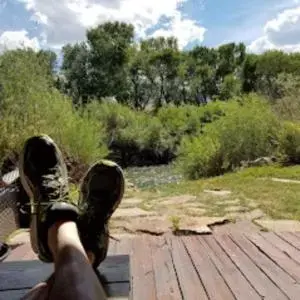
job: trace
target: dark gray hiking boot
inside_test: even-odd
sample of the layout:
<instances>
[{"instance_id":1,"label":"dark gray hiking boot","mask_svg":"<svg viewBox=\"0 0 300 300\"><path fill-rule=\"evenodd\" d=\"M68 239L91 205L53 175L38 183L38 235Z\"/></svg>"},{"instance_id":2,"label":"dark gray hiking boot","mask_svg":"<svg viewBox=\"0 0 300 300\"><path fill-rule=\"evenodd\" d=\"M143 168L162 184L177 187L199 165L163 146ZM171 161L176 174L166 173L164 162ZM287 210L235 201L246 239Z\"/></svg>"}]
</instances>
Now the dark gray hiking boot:
<instances>
[{"instance_id":1,"label":"dark gray hiking boot","mask_svg":"<svg viewBox=\"0 0 300 300\"><path fill-rule=\"evenodd\" d=\"M109 242L109 236L108 223L110 218L119 205L122 199L124 191L124 177L121 168L113 162L105 160L102 160L91 167L83 179L80 190L79 206L81 213L78 224L81 240L86 251L91 251L95 256L95 261L93 265L96 269L102 261L106 258Z\"/></svg>"},{"instance_id":2,"label":"dark gray hiking boot","mask_svg":"<svg viewBox=\"0 0 300 300\"><path fill-rule=\"evenodd\" d=\"M68 179L66 166L63 160L62 154L57 146L49 136L36 136L27 140L20 156L19 167L21 182L26 192L30 198L31 216L31 244L34 252L38 254L40 259L45 262L53 262L52 254L48 246L48 230L55 222L59 221L68 220L77 221L78 216L78 212L77 208L69 203L68 192Z\"/></svg>"}]
</instances>

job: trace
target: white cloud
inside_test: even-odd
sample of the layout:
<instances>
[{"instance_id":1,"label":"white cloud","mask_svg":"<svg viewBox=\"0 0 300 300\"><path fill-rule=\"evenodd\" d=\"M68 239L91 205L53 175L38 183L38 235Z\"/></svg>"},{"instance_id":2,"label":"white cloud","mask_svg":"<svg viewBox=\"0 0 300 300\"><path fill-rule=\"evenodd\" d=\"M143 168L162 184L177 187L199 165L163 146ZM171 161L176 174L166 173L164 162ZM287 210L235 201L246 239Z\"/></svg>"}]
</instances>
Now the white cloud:
<instances>
[{"instance_id":1,"label":"white cloud","mask_svg":"<svg viewBox=\"0 0 300 300\"><path fill-rule=\"evenodd\" d=\"M21 30L19 31L7 31L3 32L0 36L0 52L2 52L6 50L12 50L20 48L31 48L37 51L40 47L38 39L36 37L32 38L28 38L28 32L25 30Z\"/></svg>"},{"instance_id":2,"label":"white cloud","mask_svg":"<svg viewBox=\"0 0 300 300\"><path fill-rule=\"evenodd\" d=\"M181 49L185 47L188 43L196 41L201 42L204 40L204 35L207 30L203 27L199 26L194 20L187 19L182 17L180 13L176 13L169 23L167 25L168 28L161 28L155 31L151 36L154 37L162 36L167 37L176 36L178 39L178 44Z\"/></svg>"},{"instance_id":3,"label":"white cloud","mask_svg":"<svg viewBox=\"0 0 300 300\"><path fill-rule=\"evenodd\" d=\"M138 37L145 37L147 30L157 24L162 16L169 18L175 17L176 22L173 25L173 30L182 35L186 33L192 38L198 34L201 40L203 35L202 30L194 21L187 19L183 19L179 10L180 6L188 0L152 0L150 1L138 0L41 0L18 0L24 4L27 10L31 12L35 20L39 22L46 34L49 46L60 46L68 42L75 42L83 40L85 36L86 29L99 24L109 21L121 21L131 23L135 26ZM182 43L187 43L183 40Z\"/></svg>"},{"instance_id":4,"label":"white cloud","mask_svg":"<svg viewBox=\"0 0 300 300\"><path fill-rule=\"evenodd\" d=\"M294 52L300 50L300 5L290 9L287 9L277 15L277 17L267 22L264 27L264 36L263 36L252 42L249 46L249 50L251 51L260 53L266 50L271 49L278 49L289 52ZM295 3L299 3L296 0Z\"/></svg>"}]
</instances>

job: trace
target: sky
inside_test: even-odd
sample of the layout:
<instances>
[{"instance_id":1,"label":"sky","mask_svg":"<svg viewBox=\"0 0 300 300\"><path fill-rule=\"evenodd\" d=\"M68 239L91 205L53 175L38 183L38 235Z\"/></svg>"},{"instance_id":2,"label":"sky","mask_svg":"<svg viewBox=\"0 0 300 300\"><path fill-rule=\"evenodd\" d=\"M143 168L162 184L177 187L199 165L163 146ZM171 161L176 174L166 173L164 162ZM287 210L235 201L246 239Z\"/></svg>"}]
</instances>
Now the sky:
<instances>
[{"instance_id":1,"label":"sky","mask_svg":"<svg viewBox=\"0 0 300 300\"><path fill-rule=\"evenodd\" d=\"M13 0L0 0L0 52L10 49L29 47L36 50L43 49L51 49L59 52L62 46L68 43L84 41L86 30L104 22L117 20L131 23L135 26L136 40L152 37L163 36L177 36L180 49L189 49L196 45L215 47L228 42L244 42L249 52L259 53L271 49L278 49L288 52L300 51L300 0Z\"/></svg>"}]
</instances>

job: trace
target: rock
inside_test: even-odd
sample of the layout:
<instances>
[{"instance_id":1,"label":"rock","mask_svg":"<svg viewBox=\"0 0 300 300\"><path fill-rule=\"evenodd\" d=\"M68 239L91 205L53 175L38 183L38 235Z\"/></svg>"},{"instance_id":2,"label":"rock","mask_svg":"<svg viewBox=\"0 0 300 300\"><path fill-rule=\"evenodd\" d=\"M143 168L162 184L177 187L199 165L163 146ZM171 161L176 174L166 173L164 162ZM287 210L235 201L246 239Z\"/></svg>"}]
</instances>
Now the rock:
<instances>
[{"instance_id":1,"label":"rock","mask_svg":"<svg viewBox=\"0 0 300 300\"><path fill-rule=\"evenodd\" d=\"M135 185L131 182L127 181L126 184L126 188L129 189L135 189Z\"/></svg>"},{"instance_id":2,"label":"rock","mask_svg":"<svg viewBox=\"0 0 300 300\"><path fill-rule=\"evenodd\" d=\"M120 208L118 209L117 209L113 216L114 219L121 218L125 218L140 217L144 217L156 215L156 213L154 212L146 211L139 208Z\"/></svg>"},{"instance_id":3,"label":"rock","mask_svg":"<svg viewBox=\"0 0 300 300\"><path fill-rule=\"evenodd\" d=\"M179 223L180 232L192 233L201 234L207 234L212 232L209 226L213 226L220 225L227 223L229 221L225 218L215 217L198 217L200 218L195 217L192 217L181 220Z\"/></svg>"},{"instance_id":4,"label":"rock","mask_svg":"<svg viewBox=\"0 0 300 300\"><path fill-rule=\"evenodd\" d=\"M266 215L262 210L258 209L255 209L242 215L242 217L243 219L251 221L259 219L266 217Z\"/></svg>"},{"instance_id":5,"label":"rock","mask_svg":"<svg viewBox=\"0 0 300 300\"><path fill-rule=\"evenodd\" d=\"M127 205L130 206L135 206L143 202L143 200L139 198L124 198L121 203L121 205L125 204L127 207Z\"/></svg>"},{"instance_id":6,"label":"rock","mask_svg":"<svg viewBox=\"0 0 300 300\"><path fill-rule=\"evenodd\" d=\"M262 219L264 220L255 220L254 222L263 228L269 230L269 231L280 232L293 232L300 231L300 223L299 221L291 220L268 220Z\"/></svg>"},{"instance_id":7,"label":"rock","mask_svg":"<svg viewBox=\"0 0 300 300\"><path fill-rule=\"evenodd\" d=\"M285 183L289 183L300 184L300 181L298 180L283 179L277 178L272 178L272 181L276 182Z\"/></svg>"},{"instance_id":8,"label":"rock","mask_svg":"<svg viewBox=\"0 0 300 300\"><path fill-rule=\"evenodd\" d=\"M161 235L167 232L171 231L170 221L165 218L165 217L158 216L155 216L151 217L139 217L133 218L129 220L127 219L123 220L119 219L118 220L114 220L112 226L114 232L118 232L122 231L128 233L134 234L143 233L154 235Z\"/></svg>"},{"instance_id":9,"label":"rock","mask_svg":"<svg viewBox=\"0 0 300 300\"><path fill-rule=\"evenodd\" d=\"M213 233L220 234L249 234L257 232L261 231L259 230L261 229L250 221L246 220L240 220L233 223L229 223L225 224L222 226L214 226L212 227Z\"/></svg>"},{"instance_id":10,"label":"rock","mask_svg":"<svg viewBox=\"0 0 300 300\"><path fill-rule=\"evenodd\" d=\"M277 160L276 157L262 157L252 161L246 161L242 162L242 167L255 167L266 166L274 164Z\"/></svg>"},{"instance_id":11,"label":"rock","mask_svg":"<svg viewBox=\"0 0 300 300\"><path fill-rule=\"evenodd\" d=\"M187 227L183 227L179 229L179 230L175 233L179 235L181 234L185 235L194 234L211 234L212 232L212 230L207 226L199 226L201 227L195 226L191 226Z\"/></svg>"},{"instance_id":12,"label":"rock","mask_svg":"<svg viewBox=\"0 0 300 300\"><path fill-rule=\"evenodd\" d=\"M194 201L198 198L196 196L188 195L182 195L180 196L176 196L172 197L162 198L156 201L160 204L163 205L170 205L183 204L189 202Z\"/></svg>"},{"instance_id":13,"label":"rock","mask_svg":"<svg viewBox=\"0 0 300 300\"><path fill-rule=\"evenodd\" d=\"M232 193L231 191L221 190L204 190L205 193L209 193L216 196L226 196L231 194Z\"/></svg>"}]
</instances>

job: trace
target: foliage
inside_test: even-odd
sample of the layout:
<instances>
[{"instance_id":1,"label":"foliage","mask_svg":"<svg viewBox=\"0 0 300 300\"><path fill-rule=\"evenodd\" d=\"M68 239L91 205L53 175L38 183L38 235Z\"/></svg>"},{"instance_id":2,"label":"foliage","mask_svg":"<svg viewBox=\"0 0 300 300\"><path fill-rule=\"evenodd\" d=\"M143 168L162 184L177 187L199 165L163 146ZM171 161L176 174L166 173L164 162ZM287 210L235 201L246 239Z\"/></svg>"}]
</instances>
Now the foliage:
<instances>
[{"instance_id":1,"label":"foliage","mask_svg":"<svg viewBox=\"0 0 300 300\"><path fill-rule=\"evenodd\" d=\"M213 123L211 127L208 129L206 134L211 135L216 135L219 139L221 146L221 151L223 155L223 168L231 170L239 167L242 161L250 161L263 156L267 156L274 153L278 144L278 134L280 127L279 123L268 104L255 96L251 96L247 97L244 97L242 103L235 101L228 103L225 117Z\"/></svg>"},{"instance_id":2,"label":"foliage","mask_svg":"<svg viewBox=\"0 0 300 300\"><path fill-rule=\"evenodd\" d=\"M215 48L198 46L186 51L179 50L176 36L167 38L163 37L151 38L137 42L133 42L134 32L134 27L125 23L109 22L88 30L86 43L65 46L62 73L65 83L61 86L61 90L71 95L75 103L79 101L86 102L104 97L114 97L120 103L125 103L138 110L153 109L157 110L164 105L173 104L177 105L186 104L202 105L217 99L224 101L245 93L257 93L266 97L271 101L282 98L284 94L279 82L281 74L295 78L299 76L300 54L295 52L290 54L275 50L269 51L259 55L246 53L246 46L242 43L228 43Z\"/></svg>"},{"instance_id":3,"label":"foliage","mask_svg":"<svg viewBox=\"0 0 300 300\"><path fill-rule=\"evenodd\" d=\"M280 98L276 100L273 106L276 113L281 119L293 121L298 122L300 121L300 99L299 95L300 89L300 77L289 74L282 73L278 77L276 83L278 88L277 88L281 96Z\"/></svg>"},{"instance_id":4,"label":"foliage","mask_svg":"<svg viewBox=\"0 0 300 300\"><path fill-rule=\"evenodd\" d=\"M201 177L207 177L219 175L222 173L222 155L220 151L220 144L218 139L206 135L200 138L184 139L179 150L179 156L177 160L177 165L182 171L185 176L190 179L197 179Z\"/></svg>"},{"instance_id":5,"label":"foliage","mask_svg":"<svg viewBox=\"0 0 300 300\"><path fill-rule=\"evenodd\" d=\"M104 125L106 134L105 142L111 151L111 157L116 160L124 166L132 165L147 165L152 164L167 163L174 159L177 155L178 148L183 138L189 136L201 136L204 126L218 119L224 115L225 106L220 102L212 103L202 107L189 105L178 107L170 105L162 107L156 113L152 113L141 111L136 111L124 105L113 102L104 102L93 101L85 107L91 117L96 119Z\"/></svg>"},{"instance_id":6,"label":"foliage","mask_svg":"<svg viewBox=\"0 0 300 300\"><path fill-rule=\"evenodd\" d=\"M227 171L233 170L241 165L243 161L253 160L259 157L271 155L277 151L280 125L268 104L257 98L253 96L243 98L243 102L234 101L228 102L225 112L225 116L206 127L203 135L189 140L184 140L180 148L178 160L178 165L189 178L195 179L200 177L215 176Z\"/></svg>"},{"instance_id":7,"label":"foliage","mask_svg":"<svg viewBox=\"0 0 300 300\"><path fill-rule=\"evenodd\" d=\"M285 162L291 164L300 164L300 124L298 123L286 122L283 127L280 140L280 147L281 153Z\"/></svg>"},{"instance_id":8,"label":"foliage","mask_svg":"<svg viewBox=\"0 0 300 300\"><path fill-rule=\"evenodd\" d=\"M0 112L1 116L0 128L1 132L0 143L0 156L2 162L9 155L14 152L18 152L27 138L33 135L44 133L53 137L62 148L65 155L83 163L89 163L98 158L105 156L107 152L105 145L101 142L103 134L102 125L94 120L85 115L81 115L80 111L75 111L70 100L62 95L52 87L52 83L48 75L49 73L47 66L43 64L38 55L31 51L14 51L8 52L1 56L0 82L2 87Z\"/></svg>"}]
</instances>

